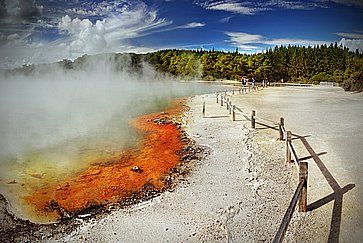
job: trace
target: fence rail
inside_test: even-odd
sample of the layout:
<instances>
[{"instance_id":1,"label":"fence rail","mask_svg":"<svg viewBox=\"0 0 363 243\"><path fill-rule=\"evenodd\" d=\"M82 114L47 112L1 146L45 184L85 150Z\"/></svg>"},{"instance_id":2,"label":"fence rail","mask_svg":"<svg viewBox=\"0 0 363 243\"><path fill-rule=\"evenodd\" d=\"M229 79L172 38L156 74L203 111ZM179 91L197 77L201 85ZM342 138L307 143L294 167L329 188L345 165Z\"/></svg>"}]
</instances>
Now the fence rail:
<instances>
[{"instance_id":1,"label":"fence rail","mask_svg":"<svg viewBox=\"0 0 363 243\"><path fill-rule=\"evenodd\" d=\"M270 86L292 86L307 87L313 87L313 85L312 84L298 83L289 83L273 82L275 83L271 83Z\"/></svg>"},{"instance_id":2,"label":"fence rail","mask_svg":"<svg viewBox=\"0 0 363 243\"><path fill-rule=\"evenodd\" d=\"M222 108L224 104L232 117L232 121L235 121L236 117L236 111L240 113L246 120L251 122L251 128L256 129L256 124L270 128L279 131L279 140L285 140L286 153L285 162L288 163L294 162L298 171L299 182L292 198L283 218L279 228L273 240L274 243L282 242L295 209L298 203L298 212L307 212L307 194L308 172L308 163L300 160L292 141L292 132L287 130L285 126L285 120L282 116L278 122L256 116L256 111L254 110L249 114L241 109L241 108L233 104L231 99L227 97L229 93L232 97L236 93L243 94L249 92L257 92L261 87L257 86L249 87L242 87L238 89L227 90L216 93L216 101ZM205 115L206 107L204 101L203 106L203 118ZM304 144L305 148L310 152L310 147ZM267 125L265 122L271 123ZM305 86L304 84L299 86ZM293 161L291 158L293 155Z\"/></svg>"},{"instance_id":3,"label":"fence rail","mask_svg":"<svg viewBox=\"0 0 363 243\"><path fill-rule=\"evenodd\" d=\"M300 181L295 191L294 195L286 212L285 213L285 214L277 232L272 242L274 243L281 242L282 242L283 239L286 233L289 223L290 222L295 208L299 199L303 186L304 183Z\"/></svg>"}]
</instances>

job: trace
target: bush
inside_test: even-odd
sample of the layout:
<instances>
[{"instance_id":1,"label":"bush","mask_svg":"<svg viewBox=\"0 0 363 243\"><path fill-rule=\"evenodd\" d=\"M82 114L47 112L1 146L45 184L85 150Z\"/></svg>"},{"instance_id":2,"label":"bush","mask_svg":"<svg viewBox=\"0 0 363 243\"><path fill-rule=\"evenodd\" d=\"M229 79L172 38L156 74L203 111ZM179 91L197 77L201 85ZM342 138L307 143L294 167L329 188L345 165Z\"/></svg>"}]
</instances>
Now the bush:
<instances>
[{"instance_id":1,"label":"bush","mask_svg":"<svg viewBox=\"0 0 363 243\"><path fill-rule=\"evenodd\" d=\"M360 92L363 91L363 73L362 71L358 71L358 72L353 73L350 78L344 81L342 86L345 91L356 91Z\"/></svg>"},{"instance_id":2,"label":"bush","mask_svg":"<svg viewBox=\"0 0 363 243\"><path fill-rule=\"evenodd\" d=\"M296 83L309 83L309 79L305 77L296 77L298 78L293 78L292 77L291 82Z\"/></svg>"},{"instance_id":3,"label":"bush","mask_svg":"<svg viewBox=\"0 0 363 243\"><path fill-rule=\"evenodd\" d=\"M319 84L321 82L331 82L333 81L333 77L331 75L324 72L320 72L320 73L313 76L309 79L309 82L315 84Z\"/></svg>"},{"instance_id":4,"label":"bush","mask_svg":"<svg viewBox=\"0 0 363 243\"><path fill-rule=\"evenodd\" d=\"M208 81L215 81L216 79L211 75L206 75L208 76L204 76L203 79L203 80Z\"/></svg>"}]
</instances>

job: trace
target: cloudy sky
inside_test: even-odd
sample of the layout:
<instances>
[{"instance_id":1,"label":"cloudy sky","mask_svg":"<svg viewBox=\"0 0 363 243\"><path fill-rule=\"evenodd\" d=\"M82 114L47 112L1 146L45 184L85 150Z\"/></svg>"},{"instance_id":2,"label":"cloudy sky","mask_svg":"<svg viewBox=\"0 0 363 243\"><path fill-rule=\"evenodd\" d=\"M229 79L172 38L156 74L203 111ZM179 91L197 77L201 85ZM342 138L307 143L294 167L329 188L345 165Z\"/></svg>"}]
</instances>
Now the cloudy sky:
<instances>
[{"instance_id":1,"label":"cloudy sky","mask_svg":"<svg viewBox=\"0 0 363 243\"><path fill-rule=\"evenodd\" d=\"M238 47L241 53L256 53L277 45L313 45L336 42L354 50L358 49L363 53L363 0L314 0L310 1L258 0L243 1L233 0L156 0L106 1L70 0L59 1L29 0L0 0L0 68L9 68L25 64L54 62L65 58L73 59L86 53L91 54L110 52L145 52L168 48L203 49L233 50Z\"/></svg>"}]
</instances>

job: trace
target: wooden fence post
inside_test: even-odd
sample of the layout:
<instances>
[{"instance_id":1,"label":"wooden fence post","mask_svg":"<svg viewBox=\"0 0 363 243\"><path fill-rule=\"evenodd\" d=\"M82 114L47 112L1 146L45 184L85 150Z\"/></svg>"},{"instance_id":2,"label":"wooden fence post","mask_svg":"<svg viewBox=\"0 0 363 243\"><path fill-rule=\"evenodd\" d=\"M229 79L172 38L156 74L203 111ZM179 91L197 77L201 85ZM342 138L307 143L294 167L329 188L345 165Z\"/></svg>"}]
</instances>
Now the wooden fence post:
<instances>
[{"instance_id":1,"label":"wooden fence post","mask_svg":"<svg viewBox=\"0 0 363 243\"><path fill-rule=\"evenodd\" d=\"M286 134L287 132L286 139L286 163L291 163L291 153L289 145L289 143L291 143L292 134L291 131L287 131Z\"/></svg>"},{"instance_id":2,"label":"wooden fence post","mask_svg":"<svg viewBox=\"0 0 363 243\"><path fill-rule=\"evenodd\" d=\"M280 118L279 129L279 139L281 142L284 138L283 133L284 122L284 118L282 117Z\"/></svg>"},{"instance_id":3,"label":"wooden fence post","mask_svg":"<svg viewBox=\"0 0 363 243\"><path fill-rule=\"evenodd\" d=\"M203 115L203 119L205 116L205 105L206 105L204 101L203 104L203 109L202 111Z\"/></svg>"},{"instance_id":4,"label":"wooden fence post","mask_svg":"<svg viewBox=\"0 0 363 243\"><path fill-rule=\"evenodd\" d=\"M235 105L233 105L232 112L232 120L235 121Z\"/></svg>"},{"instance_id":5,"label":"wooden fence post","mask_svg":"<svg viewBox=\"0 0 363 243\"><path fill-rule=\"evenodd\" d=\"M255 126L255 117L256 113L255 110L252 110L251 121L251 128L253 128L254 130Z\"/></svg>"},{"instance_id":6,"label":"wooden fence post","mask_svg":"<svg viewBox=\"0 0 363 243\"><path fill-rule=\"evenodd\" d=\"M303 187L300 194L299 201L299 212L307 212L307 190L308 172L308 163L306 162L300 162L299 165L299 182L302 182L303 180Z\"/></svg>"}]
</instances>

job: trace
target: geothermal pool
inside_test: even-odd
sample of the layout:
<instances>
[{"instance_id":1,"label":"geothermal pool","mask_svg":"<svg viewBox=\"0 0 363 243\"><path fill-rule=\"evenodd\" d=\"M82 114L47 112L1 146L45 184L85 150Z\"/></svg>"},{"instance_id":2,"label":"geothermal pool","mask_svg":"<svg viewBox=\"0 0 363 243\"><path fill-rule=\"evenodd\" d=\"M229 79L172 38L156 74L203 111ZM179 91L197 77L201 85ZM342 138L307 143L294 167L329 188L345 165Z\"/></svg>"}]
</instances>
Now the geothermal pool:
<instances>
[{"instance_id":1,"label":"geothermal pool","mask_svg":"<svg viewBox=\"0 0 363 243\"><path fill-rule=\"evenodd\" d=\"M221 90L220 86L197 83L184 83L169 81L150 80L146 78L134 77L128 74L107 73L103 72L86 72L54 73L50 75L41 75L5 77L0 78L0 188L0 193L6 197L9 203L10 210L20 217L36 222L48 222L54 220L44 216L35 215L31 206L24 201L24 197L32 194L35 190L64 180L78 174L91 166L120 157L124 151L137 143L141 137L138 131L130 125L130 120L141 115L161 111L167 107L174 98Z\"/></svg>"}]
</instances>

